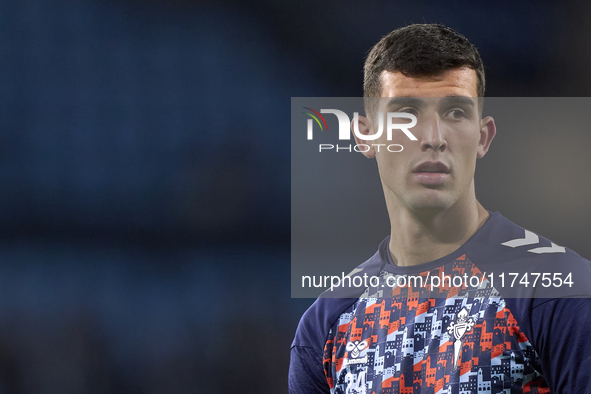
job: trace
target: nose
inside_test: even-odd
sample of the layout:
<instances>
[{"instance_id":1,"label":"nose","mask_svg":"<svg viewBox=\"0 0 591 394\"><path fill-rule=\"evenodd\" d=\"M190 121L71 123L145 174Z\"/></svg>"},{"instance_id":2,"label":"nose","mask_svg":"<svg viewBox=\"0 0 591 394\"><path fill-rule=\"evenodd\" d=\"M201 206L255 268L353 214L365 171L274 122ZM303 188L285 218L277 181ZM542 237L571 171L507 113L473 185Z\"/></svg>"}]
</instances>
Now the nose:
<instances>
[{"instance_id":1,"label":"nose","mask_svg":"<svg viewBox=\"0 0 591 394\"><path fill-rule=\"evenodd\" d=\"M426 124L424 125L420 144L422 152L432 148L435 152L439 151L442 152L447 148L447 143L442 132L442 128L440 122L439 116L434 116L430 119L426 120Z\"/></svg>"}]
</instances>

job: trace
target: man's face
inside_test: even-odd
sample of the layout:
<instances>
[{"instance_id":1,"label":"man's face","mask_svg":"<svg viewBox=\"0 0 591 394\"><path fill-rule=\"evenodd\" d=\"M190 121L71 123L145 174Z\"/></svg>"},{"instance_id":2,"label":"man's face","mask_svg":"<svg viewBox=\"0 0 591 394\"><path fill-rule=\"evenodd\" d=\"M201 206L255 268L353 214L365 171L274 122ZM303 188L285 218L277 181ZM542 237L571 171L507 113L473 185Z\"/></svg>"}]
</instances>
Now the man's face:
<instances>
[{"instance_id":1,"label":"man's face","mask_svg":"<svg viewBox=\"0 0 591 394\"><path fill-rule=\"evenodd\" d=\"M478 105L476 71L463 67L448 70L436 76L421 78L408 77L398 72L383 72L381 76L382 93L378 111L384 114L388 112L408 112L417 116L417 125L410 130L419 141L411 141L399 130L395 130L391 141L387 141L385 131L378 140L364 143L401 144L404 148L402 152L389 152L385 149L373 149L365 154L376 157L388 207L397 206L415 212L440 211L450 208L455 204L470 201L469 195L473 192L473 180L477 158L484 156L495 133L494 121L490 117L481 120ZM377 116L372 121L366 121L371 134L376 132Z\"/></svg>"}]
</instances>

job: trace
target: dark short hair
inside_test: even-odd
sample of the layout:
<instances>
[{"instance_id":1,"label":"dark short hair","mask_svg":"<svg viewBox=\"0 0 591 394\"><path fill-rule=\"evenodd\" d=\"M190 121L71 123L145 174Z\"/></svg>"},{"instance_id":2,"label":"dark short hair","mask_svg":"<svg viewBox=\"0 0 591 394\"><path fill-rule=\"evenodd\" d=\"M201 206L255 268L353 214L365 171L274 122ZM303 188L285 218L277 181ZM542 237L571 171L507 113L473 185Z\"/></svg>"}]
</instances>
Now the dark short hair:
<instances>
[{"instance_id":1,"label":"dark short hair","mask_svg":"<svg viewBox=\"0 0 591 394\"><path fill-rule=\"evenodd\" d=\"M476 71L477 77L477 95L483 98L485 90L485 75L483 63L476 47L469 42L467 38L450 28L440 24L413 24L395 30L384 37L370 50L364 65L364 97L381 97L381 89L380 76L383 71L392 72L400 72L407 77L419 77L436 75L450 69L466 66Z\"/></svg>"}]
</instances>

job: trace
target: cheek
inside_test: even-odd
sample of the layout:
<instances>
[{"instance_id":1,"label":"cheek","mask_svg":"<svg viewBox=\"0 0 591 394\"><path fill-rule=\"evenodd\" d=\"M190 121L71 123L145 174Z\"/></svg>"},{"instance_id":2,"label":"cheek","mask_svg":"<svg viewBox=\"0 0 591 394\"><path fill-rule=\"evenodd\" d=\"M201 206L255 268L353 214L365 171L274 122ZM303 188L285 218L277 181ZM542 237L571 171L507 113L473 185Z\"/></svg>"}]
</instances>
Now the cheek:
<instances>
[{"instance_id":1,"label":"cheek","mask_svg":"<svg viewBox=\"0 0 591 394\"><path fill-rule=\"evenodd\" d=\"M461 157L475 160L477 155L479 145L480 133L470 130L462 133L458 133L457 138L450 142L450 148L453 148Z\"/></svg>"},{"instance_id":2,"label":"cheek","mask_svg":"<svg viewBox=\"0 0 591 394\"><path fill-rule=\"evenodd\" d=\"M381 137L374 141L367 142L372 145L376 153L377 162L390 167L394 166L398 167L403 166L410 161L413 153L418 145L417 141L411 141L403 135L403 139L393 136L392 140L388 140L385 133Z\"/></svg>"},{"instance_id":3,"label":"cheek","mask_svg":"<svg viewBox=\"0 0 591 394\"><path fill-rule=\"evenodd\" d=\"M459 147L461 154L456 155L456 170L459 170L467 178L472 178L474 175L477 158L477 152L478 146L474 143L470 144L465 144Z\"/></svg>"},{"instance_id":4,"label":"cheek","mask_svg":"<svg viewBox=\"0 0 591 394\"><path fill-rule=\"evenodd\" d=\"M386 152L386 146L381 146L376 158L380 176L386 180L401 180L405 175L408 169L409 157L405 153L405 149L401 152Z\"/></svg>"}]
</instances>

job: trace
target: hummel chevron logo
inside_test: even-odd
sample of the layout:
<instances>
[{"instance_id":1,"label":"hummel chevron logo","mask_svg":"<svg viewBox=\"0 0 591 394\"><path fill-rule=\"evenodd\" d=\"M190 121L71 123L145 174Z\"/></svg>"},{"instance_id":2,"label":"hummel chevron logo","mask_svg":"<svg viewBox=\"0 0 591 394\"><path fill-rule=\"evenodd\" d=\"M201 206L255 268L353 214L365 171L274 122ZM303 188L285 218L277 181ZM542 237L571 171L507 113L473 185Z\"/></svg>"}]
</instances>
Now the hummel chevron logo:
<instances>
[{"instance_id":1,"label":"hummel chevron logo","mask_svg":"<svg viewBox=\"0 0 591 394\"><path fill-rule=\"evenodd\" d=\"M549 247L540 247L528 250L528 252L537 253L535 254L548 253L566 253L566 249L564 247L554 244L556 243L551 242L551 246Z\"/></svg>"},{"instance_id":2,"label":"hummel chevron logo","mask_svg":"<svg viewBox=\"0 0 591 394\"><path fill-rule=\"evenodd\" d=\"M537 244L539 243L539 236L529 230L525 230L525 238L518 238L502 243L502 245L514 248L521 246ZM530 249L529 248L528 252L539 254L546 253L566 253L566 249L552 242L550 247L541 247Z\"/></svg>"},{"instance_id":3,"label":"hummel chevron logo","mask_svg":"<svg viewBox=\"0 0 591 394\"><path fill-rule=\"evenodd\" d=\"M539 243L539 237L534 233L530 231L526 230L525 231L525 238L515 239L502 243L502 245L514 248L517 247L526 245L530 245Z\"/></svg>"}]
</instances>

